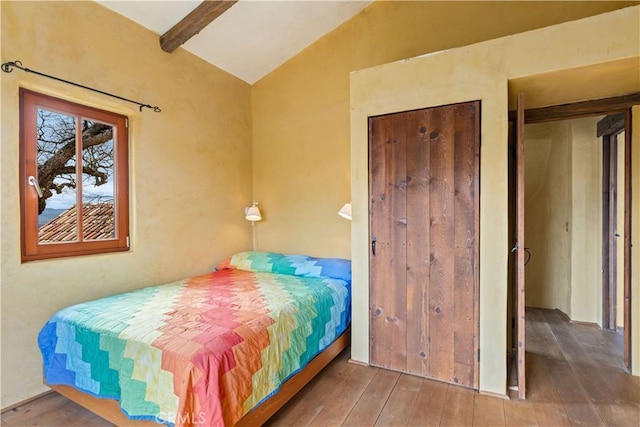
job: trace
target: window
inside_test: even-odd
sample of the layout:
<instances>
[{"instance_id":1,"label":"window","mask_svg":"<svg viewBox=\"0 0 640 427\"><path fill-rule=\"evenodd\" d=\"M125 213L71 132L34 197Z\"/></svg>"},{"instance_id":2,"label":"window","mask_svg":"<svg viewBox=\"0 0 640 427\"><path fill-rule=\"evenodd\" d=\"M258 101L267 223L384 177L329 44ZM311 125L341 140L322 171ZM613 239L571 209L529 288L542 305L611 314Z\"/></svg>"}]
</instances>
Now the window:
<instances>
[{"instance_id":1,"label":"window","mask_svg":"<svg viewBox=\"0 0 640 427\"><path fill-rule=\"evenodd\" d=\"M128 200L128 143L127 118L121 115L85 106L20 88L20 177L22 261L26 261L128 250L129 223Z\"/></svg>"}]
</instances>

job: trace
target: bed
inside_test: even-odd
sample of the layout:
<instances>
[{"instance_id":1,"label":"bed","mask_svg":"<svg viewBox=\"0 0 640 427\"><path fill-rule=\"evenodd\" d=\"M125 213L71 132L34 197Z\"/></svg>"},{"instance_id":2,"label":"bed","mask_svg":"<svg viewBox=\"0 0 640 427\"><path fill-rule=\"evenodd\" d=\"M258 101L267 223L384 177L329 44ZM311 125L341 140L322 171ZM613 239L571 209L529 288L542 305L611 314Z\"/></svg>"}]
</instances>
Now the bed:
<instances>
[{"instance_id":1,"label":"bed","mask_svg":"<svg viewBox=\"0 0 640 427\"><path fill-rule=\"evenodd\" d=\"M38 342L43 358L44 380L47 385L118 425L135 421L159 423L171 426L261 424L339 353L349 342L351 266L348 260L259 252L241 252L221 262L214 272L164 285L146 288L69 307L56 313L40 331Z\"/></svg>"}]
</instances>

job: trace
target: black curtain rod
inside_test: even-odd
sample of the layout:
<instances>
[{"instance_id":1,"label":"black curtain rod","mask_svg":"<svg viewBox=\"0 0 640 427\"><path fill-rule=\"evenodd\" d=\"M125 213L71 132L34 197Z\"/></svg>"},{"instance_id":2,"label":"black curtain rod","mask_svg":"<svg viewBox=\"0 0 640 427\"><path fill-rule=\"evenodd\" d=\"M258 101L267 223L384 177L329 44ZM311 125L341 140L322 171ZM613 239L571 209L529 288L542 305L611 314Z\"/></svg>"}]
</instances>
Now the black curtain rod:
<instances>
[{"instance_id":1,"label":"black curtain rod","mask_svg":"<svg viewBox=\"0 0 640 427\"><path fill-rule=\"evenodd\" d=\"M152 109L155 112L161 112L161 109L157 106L153 106L145 104L103 91L89 87L83 85L33 70L22 66L22 62L18 60L16 61L11 61L3 63L1 66L2 72L11 73L14 67L22 70L26 72L35 74L68 84L85 89L89 90L118 99L135 104L139 106L140 112L144 108Z\"/></svg>"}]
</instances>

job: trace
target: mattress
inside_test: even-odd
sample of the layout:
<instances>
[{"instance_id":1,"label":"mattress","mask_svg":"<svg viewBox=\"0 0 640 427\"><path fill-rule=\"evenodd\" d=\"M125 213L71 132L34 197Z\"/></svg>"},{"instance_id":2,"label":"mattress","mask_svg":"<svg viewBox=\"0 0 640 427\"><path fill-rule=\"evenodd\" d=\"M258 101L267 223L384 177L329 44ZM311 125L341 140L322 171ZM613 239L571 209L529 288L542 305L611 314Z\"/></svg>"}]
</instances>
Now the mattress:
<instances>
[{"instance_id":1,"label":"mattress","mask_svg":"<svg viewBox=\"0 0 640 427\"><path fill-rule=\"evenodd\" d=\"M150 287L68 307L55 314L41 330L38 340L43 359L45 383L52 385L68 385L97 397L116 399L124 413L131 419L147 419L169 425L233 425L245 414L278 390L281 384L328 346L346 329L350 321L350 262L346 260L257 252L243 252L226 259L211 273L159 286Z\"/></svg>"}]
</instances>

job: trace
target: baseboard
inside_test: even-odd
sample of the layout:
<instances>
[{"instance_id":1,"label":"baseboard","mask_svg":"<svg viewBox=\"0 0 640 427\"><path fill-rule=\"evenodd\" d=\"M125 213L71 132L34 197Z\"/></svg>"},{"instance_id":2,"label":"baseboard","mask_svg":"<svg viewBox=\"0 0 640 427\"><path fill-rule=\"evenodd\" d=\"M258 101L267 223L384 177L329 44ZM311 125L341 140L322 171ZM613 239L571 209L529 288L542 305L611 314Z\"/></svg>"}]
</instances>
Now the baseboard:
<instances>
[{"instance_id":1,"label":"baseboard","mask_svg":"<svg viewBox=\"0 0 640 427\"><path fill-rule=\"evenodd\" d=\"M23 400L13 404L1 409L0 413L3 414L16 408L27 404L38 399L54 392L53 390L48 390L31 397Z\"/></svg>"},{"instance_id":2,"label":"baseboard","mask_svg":"<svg viewBox=\"0 0 640 427\"><path fill-rule=\"evenodd\" d=\"M367 363L355 360L354 360L350 358L347 362L353 364L361 366L369 367L370 365Z\"/></svg>"},{"instance_id":3,"label":"baseboard","mask_svg":"<svg viewBox=\"0 0 640 427\"><path fill-rule=\"evenodd\" d=\"M594 322L592 322L573 320L569 319L569 322L573 324L598 327L596 328L602 329L601 326Z\"/></svg>"},{"instance_id":4,"label":"baseboard","mask_svg":"<svg viewBox=\"0 0 640 427\"><path fill-rule=\"evenodd\" d=\"M505 400L511 400L509 396L505 394L498 393L487 391L479 390L478 392L479 394L491 397L499 398Z\"/></svg>"},{"instance_id":5,"label":"baseboard","mask_svg":"<svg viewBox=\"0 0 640 427\"><path fill-rule=\"evenodd\" d=\"M530 307L540 310L544 310L553 311L557 313L563 318L570 323L575 324L589 326L594 326L599 328L602 329L600 325L596 322L592 322L575 320L571 319L571 317L563 311L561 309L557 308L552 309L539 307Z\"/></svg>"},{"instance_id":6,"label":"baseboard","mask_svg":"<svg viewBox=\"0 0 640 427\"><path fill-rule=\"evenodd\" d=\"M569 315L567 314L563 311L558 308L552 309L561 315L564 319L570 322L572 321Z\"/></svg>"}]
</instances>

